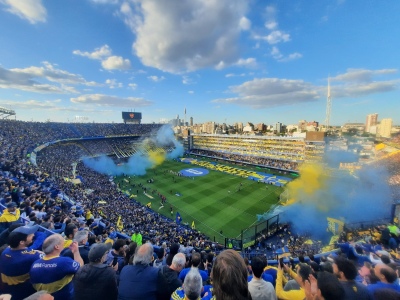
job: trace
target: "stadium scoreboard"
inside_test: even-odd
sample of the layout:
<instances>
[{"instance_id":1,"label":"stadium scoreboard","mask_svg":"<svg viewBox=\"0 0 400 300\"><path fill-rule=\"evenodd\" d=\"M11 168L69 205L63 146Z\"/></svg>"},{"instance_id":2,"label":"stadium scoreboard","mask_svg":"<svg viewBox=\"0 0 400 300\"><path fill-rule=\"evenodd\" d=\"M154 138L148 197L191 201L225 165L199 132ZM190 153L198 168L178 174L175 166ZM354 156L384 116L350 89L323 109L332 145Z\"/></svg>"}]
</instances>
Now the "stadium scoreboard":
<instances>
[{"instance_id":1,"label":"stadium scoreboard","mask_svg":"<svg viewBox=\"0 0 400 300\"><path fill-rule=\"evenodd\" d=\"M137 124L141 124L142 114L143 113L137 112L122 112L122 118L124 123L130 123Z\"/></svg>"}]
</instances>

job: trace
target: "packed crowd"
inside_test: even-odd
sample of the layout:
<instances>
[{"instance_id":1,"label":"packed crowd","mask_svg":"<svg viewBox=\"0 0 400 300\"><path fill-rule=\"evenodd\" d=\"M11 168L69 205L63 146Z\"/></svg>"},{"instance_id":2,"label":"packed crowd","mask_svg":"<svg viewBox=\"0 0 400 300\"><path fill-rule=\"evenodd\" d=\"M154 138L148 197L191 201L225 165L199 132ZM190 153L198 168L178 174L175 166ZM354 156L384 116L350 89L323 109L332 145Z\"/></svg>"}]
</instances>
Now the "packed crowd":
<instances>
[{"instance_id":1,"label":"packed crowd","mask_svg":"<svg viewBox=\"0 0 400 300\"><path fill-rule=\"evenodd\" d=\"M313 260L313 254L318 250L304 245L304 238L292 234L287 226L280 228L281 232L274 236L278 242L271 242L270 237L260 237L259 245L272 248L289 246L294 254L298 250L300 264L288 259L287 265L267 266L266 255L253 255L248 263L235 251L226 250L217 255L223 247L207 239L204 235L184 225L179 225L132 200L119 191L109 176L99 174L80 163L75 167L83 180L79 185L64 180L72 171L71 162L85 152L84 148L66 144L62 147L49 147L45 155L38 157L38 167L32 166L26 156L33 148L49 140L59 139L51 129L43 129L42 123L32 123L0 121L0 202L4 208L0 218L0 255L1 292L12 294L12 299L80 299L298 299L398 299L399 279L394 270L398 272L397 253L399 229L393 229L388 240L386 228L379 229L373 236L360 245L344 240L339 245L343 253ZM122 224L125 235L118 234L116 228ZM93 125L92 133L96 132L96 124L87 124L82 131ZM312 261L306 262L301 255L308 255ZM75 206L68 205L69 199L75 200ZM357 263L362 277L357 277ZM69 127L59 127L67 132ZM22 216L25 223L19 222ZM396 251L389 251L393 246Z\"/></svg>"},{"instance_id":2,"label":"packed crowd","mask_svg":"<svg viewBox=\"0 0 400 300\"><path fill-rule=\"evenodd\" d=\"M298 163L289 161L274 159L270 159L261 157L253 156L239 155L225 152L221 152L208 150L192 149L190 152L190 154L203 156L218 159L235 162L237 162L266 167L287 171L294 171L298 170Z\"/></svg>"}]
</instances>

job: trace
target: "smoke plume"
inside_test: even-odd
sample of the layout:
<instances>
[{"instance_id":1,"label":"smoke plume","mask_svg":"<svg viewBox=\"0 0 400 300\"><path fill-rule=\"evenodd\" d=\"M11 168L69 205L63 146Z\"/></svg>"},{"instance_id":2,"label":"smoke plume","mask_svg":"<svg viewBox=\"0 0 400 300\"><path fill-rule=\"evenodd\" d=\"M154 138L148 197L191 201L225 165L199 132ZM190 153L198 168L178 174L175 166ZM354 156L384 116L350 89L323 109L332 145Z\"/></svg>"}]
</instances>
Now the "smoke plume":
<instances>
[{"instance_id":1,"label":"smoke plume","mask_svg":"<svg viewBox=\"0 0 400 300\"><path fill-rule=\"evenodd\" d=\"M127 163L118 165L109 157L105 155L98 158L87 158L83 160L84 164L90 168L100 173L114 175L119 175L123 174L132 175L145 175L147 170L163 163L167 159L173 159L183 155L183 147L175 138L172 128L168 125L164 125L156 132L155 137L144 139L139 147L138 146L139 151L129 158ZM168 146L170 150L166 152L161 149Z\"/></svg>"}]
</instances>

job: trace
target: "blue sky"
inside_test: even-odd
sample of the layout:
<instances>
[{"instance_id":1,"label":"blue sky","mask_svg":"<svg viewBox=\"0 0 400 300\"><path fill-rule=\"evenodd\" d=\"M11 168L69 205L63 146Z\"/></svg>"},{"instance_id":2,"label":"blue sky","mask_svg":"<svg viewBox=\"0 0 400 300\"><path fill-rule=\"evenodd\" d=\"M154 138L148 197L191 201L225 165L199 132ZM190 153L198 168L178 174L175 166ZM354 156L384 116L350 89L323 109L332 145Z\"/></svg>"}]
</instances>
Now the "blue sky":
<instances>
[{"instance_id":1,"label":"blue sky","mask_svg":"<svg viewBox=\"0 0 400 300\"><path fill-rule=\"evenodd\" d=\"M0 106L13 109L17 112L17 119L44 121L48 119L63 122L72 121L77 116L87 117L90 122L121 122L121 111L141 111L145 123L171 119L179 115L183 119L185 106L188 119L193 116L195 124L210 121L233 123L246 122L273 124L277 121L292 125L303 119L324 122L326 106L327 78L331 77L332 110L330 123L334 125L349 122L364 122L368 113L379 113L379 119L392 118L395 124L400 124L399 64L400 28L398 21L400 1L358 0L295 0L291 1L239 0L89 0L71 1L31 0L0 0Z\"/></svg>"}]
</instances>

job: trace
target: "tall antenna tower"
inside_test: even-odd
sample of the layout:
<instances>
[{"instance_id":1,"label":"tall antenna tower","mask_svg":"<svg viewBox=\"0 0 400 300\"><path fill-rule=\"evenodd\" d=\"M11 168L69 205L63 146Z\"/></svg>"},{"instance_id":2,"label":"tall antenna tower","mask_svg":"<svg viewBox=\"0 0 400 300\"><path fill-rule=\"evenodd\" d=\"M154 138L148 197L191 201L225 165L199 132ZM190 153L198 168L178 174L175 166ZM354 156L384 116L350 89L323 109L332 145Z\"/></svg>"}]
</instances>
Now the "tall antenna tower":
<instances>
[{"instance_id":1,"label":"tall antenna tower","mask_svg":"<svg viewBox=\"0 0 400 300\"><path fill-rule=\"evenodd\" d=\"M325 123L326 131L329 131L330 122L331 108L332 105L331 100L330 82L330 77L328 77L328 81L327 98L326 115Z\"/></svg>"}]
</instances>

